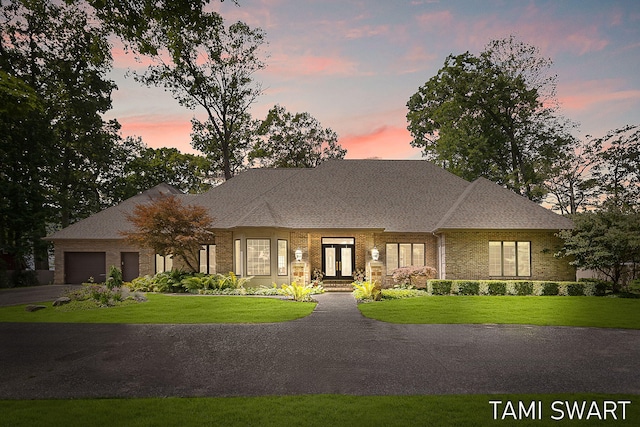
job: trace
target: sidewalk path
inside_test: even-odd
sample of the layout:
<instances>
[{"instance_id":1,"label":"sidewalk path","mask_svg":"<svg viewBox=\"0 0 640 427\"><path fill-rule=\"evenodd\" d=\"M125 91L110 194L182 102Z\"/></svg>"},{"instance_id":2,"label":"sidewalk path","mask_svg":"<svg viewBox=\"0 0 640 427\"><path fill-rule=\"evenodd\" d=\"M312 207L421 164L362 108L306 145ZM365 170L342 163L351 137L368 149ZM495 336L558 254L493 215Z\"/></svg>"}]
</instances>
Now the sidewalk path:
<instances>
[{"instance_id":1,"label":"sidewalk path","mask_svg":"<svg viewBox=\"0 0 640 427\"><path fill-rule=\"evenodd\" d=\"M24 324L0 323L0 398L58 398L156 396L246 396L333 393L363 395L400 394L534 393L588 392L640 394L640 331L633 330L505 325L398 325L384 323L362 317L351 294L330 293L318 296L319 303L312 315L296 321L276 324L134 325Z\"/></svg>"}]
</instances>

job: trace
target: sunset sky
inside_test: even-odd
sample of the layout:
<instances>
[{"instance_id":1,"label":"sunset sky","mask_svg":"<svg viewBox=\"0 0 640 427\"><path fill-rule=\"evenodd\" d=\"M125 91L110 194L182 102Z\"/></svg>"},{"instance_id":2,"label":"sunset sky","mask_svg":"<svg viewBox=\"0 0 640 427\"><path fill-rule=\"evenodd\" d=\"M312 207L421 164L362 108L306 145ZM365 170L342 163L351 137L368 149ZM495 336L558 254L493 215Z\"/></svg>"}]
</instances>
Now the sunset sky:
<instances>
[{"instance_id":1,"label":"sunset sky","mask_svg":"<svg viewBox=\"0 0 640 427\"><path fill-rule=\"evenodd\" d=\"M580 0L548 1L492 0L361 0L239 0L240 8L228 0L222 3L212 2L212 6L230 23L240 20L265 30L268 44L265 48L267 68L255 76L266 90L250 110L254 117L262 119L273 105L280 104L290 112L307 112L338 133L340 144L347 149L347 158L413 159L421 157L420 150L411 147L406 118L408 98L441 68L448 54L479 53L489 41L514 35L519 40L536 46L554 62L552 72L558 75L557 93L562 107L561 114L581 125L574 134L582 139L585 135L602 136L608 131L629 124L640 124L640 3L636 0ZM140 136L150 147L173 146L184 152L194 152L190 145L190 119L194 116L204 120L203 110L187 110L160 88L145 88L124 73L136 63L114 44L114 69L111 77L120 86L113 96L113 109L107 117L120 120L123 136Z\"/></svg>"}]
</instances>

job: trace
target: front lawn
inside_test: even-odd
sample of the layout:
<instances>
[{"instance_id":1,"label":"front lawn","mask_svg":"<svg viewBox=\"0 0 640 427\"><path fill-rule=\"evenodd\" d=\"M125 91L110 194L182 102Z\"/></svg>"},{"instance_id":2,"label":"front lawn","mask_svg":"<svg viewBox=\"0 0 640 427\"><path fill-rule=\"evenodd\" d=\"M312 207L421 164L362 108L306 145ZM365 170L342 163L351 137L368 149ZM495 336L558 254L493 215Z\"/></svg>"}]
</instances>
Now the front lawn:
<instances>
[{"instance_id":1,"label":"front lawn","mask_svg":"<svg viewBox=\"0 0 640 427\"><path fill-rule=\"evenodd\" d=\"M543 297L493 296L430 296L399 300L389 300L363 304L359 304L359 309L365 316L386 322L410 324L519 324L589 327L623 328L640 329L640 299L633 299L598 297L589 297L547 296Z\"/></svg>"},{"instance_id":2,"label":"front lawn","mask_svg":"<svg viewBox=\"0 0 640 427\"><path fill-rule=\"evenodd\" d=\"M24 305L0 308L0 322L39 322L62 323L167 323L177 324L196 323L264 323L289 321L308 316L315 307L315 303L307 302L296 302L270 298L229 296L204 296L147 294L148 302L105 308L97 308L89 310L63 311L65 306L61 309L53 308L50 302L44 304L48 308L34 312L27 312Z\"/></svg>"},{"instance_id":3,"label":"front lawn","mask_svg":"<svg viewBox=\"0 0 640 427\"><path fill-rule=\"evenodd\" d=\"M564 426L636 426L640 420L640 404L636 395L565 394L561 395L474 395L440 396L367 396L321 395L215 398L176 398L67 400L0 401L1 424L18 427L42 425L53 426L175 426L439 426L539 426L543 425ZM573 421L569 421L569 414L565 402L573 408L574 402L581 406L585 401L588 409L593 401L597 402L602 419L604 402L626 402L623 420L622 404L616 404L616 411L607 413L607 420L599 420L594 409L587 421L588 410L583 411L581 420L577 419L577 412L571 411ZM535 409L541 408L541 416L536 412L524 419L502 418L508 400L518 412L518 400L528 405L536 401ZM497 409L498 419L494 419L494 404ZM489 401L503 401L502 407ZM609 410L613 410L613 403L609 403Z\"/></svg>"}]
</instances>

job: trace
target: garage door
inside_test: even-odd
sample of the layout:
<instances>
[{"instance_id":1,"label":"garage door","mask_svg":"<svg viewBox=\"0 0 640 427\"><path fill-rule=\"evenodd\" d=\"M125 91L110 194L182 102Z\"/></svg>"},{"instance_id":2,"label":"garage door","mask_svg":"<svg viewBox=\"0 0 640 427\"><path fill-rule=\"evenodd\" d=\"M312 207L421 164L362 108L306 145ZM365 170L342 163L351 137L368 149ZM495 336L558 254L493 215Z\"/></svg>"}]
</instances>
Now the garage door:
<instances>
[{"instance_id":1,"label":"garage door","mask_svg":"<svg viewBox=\"0 0 640 427\"><path fill-rule=\"evenodd\" d=\"M89 278L93 278L96 283L101 283L105 281L106 275L106 252L64 252L65 266L65 282L68 284L80 284L89 281Z\"/></svg>"}]
</instances>

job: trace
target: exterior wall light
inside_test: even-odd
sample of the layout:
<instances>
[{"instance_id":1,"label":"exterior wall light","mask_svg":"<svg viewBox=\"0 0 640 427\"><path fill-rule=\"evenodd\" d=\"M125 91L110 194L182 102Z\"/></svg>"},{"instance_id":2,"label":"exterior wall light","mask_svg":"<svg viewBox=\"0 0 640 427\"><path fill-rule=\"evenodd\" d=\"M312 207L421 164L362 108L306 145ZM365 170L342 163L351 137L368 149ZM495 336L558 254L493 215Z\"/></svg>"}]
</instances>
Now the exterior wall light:
<instances>
[{"instance_id":1,"label":"exterior wall light","mask_svg":"<svg viewBox=\"0 0 640 427\"><path fill-rule=\"evenodd\" d=\"M297 248L295 252L295 258L297 262L303 261L302 260L302 250L299 248Z\"/></svg>"},{"instance_id":2,"label":"exterior wall light","mask_svg":"<svg viewBox=\"0 0 640 427\"><path fill-rule=\"evenodd\" d=\"M372 257L373 261L378 261L379 257L379 251L375 245L371 252Z\"/></svg>"}]
</instances>

